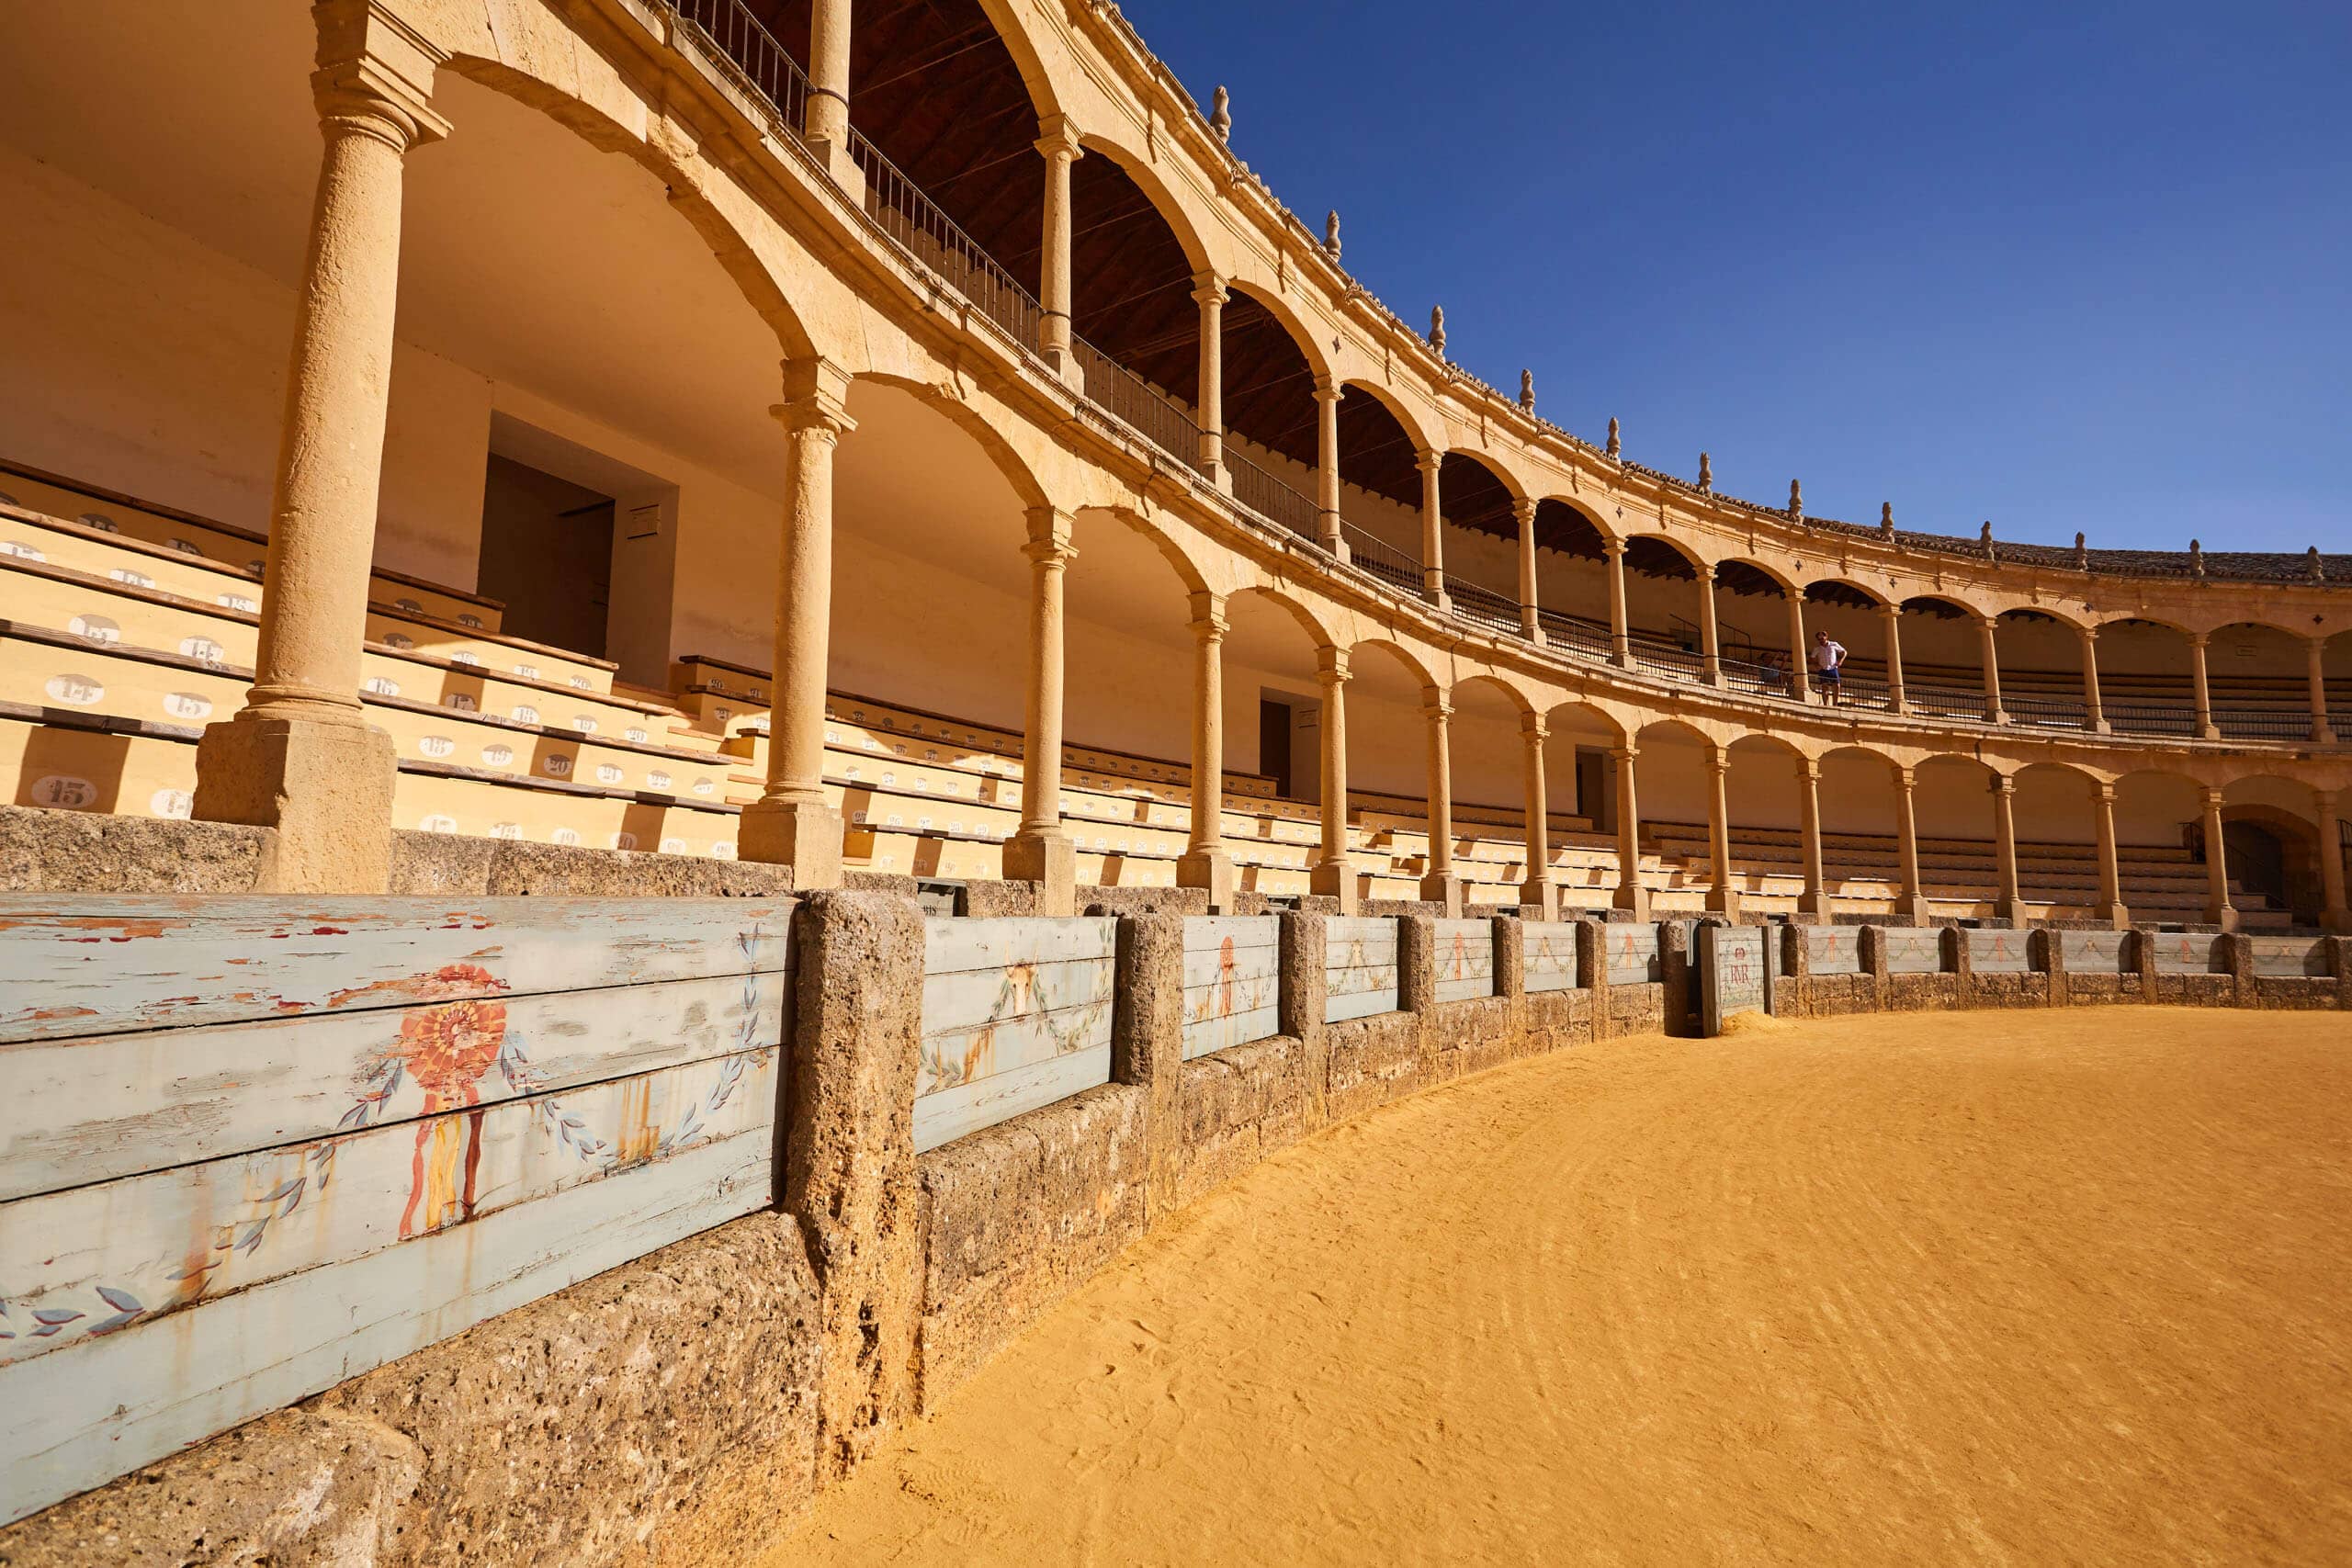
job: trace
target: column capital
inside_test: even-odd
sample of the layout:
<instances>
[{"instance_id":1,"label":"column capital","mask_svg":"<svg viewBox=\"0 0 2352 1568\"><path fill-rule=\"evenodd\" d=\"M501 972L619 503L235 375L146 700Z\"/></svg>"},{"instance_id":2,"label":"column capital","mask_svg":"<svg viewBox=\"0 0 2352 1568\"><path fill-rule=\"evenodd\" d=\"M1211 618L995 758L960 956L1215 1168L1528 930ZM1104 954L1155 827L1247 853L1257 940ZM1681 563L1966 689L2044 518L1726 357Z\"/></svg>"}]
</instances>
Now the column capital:
<instances>
[{"instance_id":1,"label":"column capital","mask_svg":"<svg viewBox=\"0 0 2352 1568\"><path fill-rule=\"evenodd\" d=\"M2194 649L2203 649L2210 645L2210 632L2190 632L2186 635L2189 645Z\"/></svg>"},{"instance_id":2,"label":"column capital","mask_svg":"<svg viewBox=\"0 0 2352 1568\"><path fill-rule=\"evenodd\" d=\"M2224 789L2206 785L2200 792L2201 802L2205 809L2210 812L2218 812L2224 804Z\"/></svg>"},{"instance_id":3,"label":"column capital","mask_svg":"<svg viewBox=\"0 0 2352 1568\"><path fill-rule=\"evenodd\" d=\"M1219 642L1231 626L1225 614L1227 596L1211 591L1193 591L1189 596L1192 617L1190 626L1194 637L1207 642Z\"/></svg>"},{"instance_id":4,"label":"column capital","mask_svg":"<svg viewBox=\"0 0 2352 1568\"><path fill-rule=\"evenodd\" d=\"M1804 782L1818 784L1821 775L1821 763L1819 758L1800 754L1796 759L1797 776Z\"/></svg>"},{"instance_id":5,"label":"column capital","mask_svg":"<svg viewBox=\"0 0 2352 1568\"><path fill-rule=\"evenodd\" d=\"M1992 774L1988 786L1990 792L1996 795L2008 795L2014 794L2015 784L2014 775L1996 772Z\"/></svg>"},{"instance_id":6,"label":"column capital","mask_svg":"<svg viewBox=\"0 0 2352 1568\"><path fill-rule=\"evenodd\" d=\"M2098 639L2099 630L2098 625L2085 624L2076 627L2079 638L2086 643L2094 643Z\"/></svg>"},{"instance_id":7,"label":"column capital","mask_svg":"<svg viewBox=\"0 0 2352 1568\"><path fill-rule=\"evenodd\" d=\"M1071 544L1075 522L1070 513L1049 504L1025 509L1023 514L1030 543L1023 550L1035 557L1035 547L1048 546L1057 549L1065 559L1076 553Z\"/></svg>"},{"instance_id":8,"label":"column capital","mask_svg":"<svg viewBox=\"0 0 2352 1568\"><path fill-rule=\"evenodd\" d=\"M1066 115L1057 114L1040 118L1040 134L1034 144L1036 150L1049 159L1063 159L1073 162L1084 155L1080 129Z\"/></svg>"},{"instance_id":9,"label":"column capital","mask_svg":"<svg viewBox=\"0 0 2352 1568\"><path fill-rule=\"evenodd\" d=\"M1993 615L1980 615L1978 618L1981 629L1988 633L1996 630L2000 616L1997 613Z\"/></svg>"},{"instance_id":10,"label":"column capital","mask_svg":"<svg viewBox=\"0 0 2352 1568\"><path fill-rule=\"evenodd\" d=\"M1899 617L1902 612L1902 604L1898 602L1888 600L1879 602L1876 606L1878 613L1888 619L1892 620Z\"/></svg>"},{"instance_id":11,"label":"column capital","mask_svg":"<svg viewBox=\"0 0 2352 1568\"><path fill-rule=\"evenodd\" d=\"M846 413L846 400L853 377L844 367L820 356L782 361L783 400L771 406L771 412L789 432L820 431L832 440L855 429L855 421Z\"/></svg>"},{"instance_id":12,"label":"column capital","mask_svg":"<svg viewBox=\"0 0 2352 1568\"><path fill-rule=\"evenodd\" d=\"M1700 583L1713 583L1717 580L1718 563L1711 562L1693 563L1694 577Z\"/></svg>"},{"instance_id":13,"label":"column capital","mask_svg":"<svg viewBox=\"0 0 2352 1568\"><path fill-rule=\"evenodd\" d=\"M1449 694L1439 688L1431 687L1424 689L1421 711L1426 718L1442 727L1449 722L1454 709L1449 699Z\"/></svg>"},{"instance_id":14,"label":"column capital","mask_svg":"<svg viewBox=\"0 0 2352 1568\"><path fill-rule=\"evenodd\" d=\"M1543 715L1531 712L1522 715L1521 728L1522 736L1531 742L1539 745L1548 740L1550 734L1547 721Z\"/></svg>"},{"instance_id":15,"label":"column capital","mask_svg":"<svg viewBox=\"0 0 2352 1568\"><path fill-rule=\"evenodd\" d=\"M1225 278L1213 271L1193 275L1192 297L1195 302L1204 306L1221 307L1229 300L1230 293Z\"/></svg>"},{"instance_id":16,"label":"column capital","mask_svg":"<svg viewBox=\"0 0 2352 1568\"><path fill-rule=\"evenodd\" d=\"M1435 449L1417 450L1415 461L1417 469L1425 475L1431 474L1442 468L1445 455L1442 451Z\"/></svg>"},{"instance_id":17,"label":"column capital","mask_svg":"<svg viewBox=\"0 0 2352 1568\"><path fill-rule=\"evenodd\" d=\"M1728 747L1721 744L1710 744L1705 765L1711 773L1718 774L1728 774L1731 765Z\"/></svg>"},{"instance_id":18,"label":"column capital","mask_svg":"<svg viewBox=\"0 0 2352 1568\"><path fill-rule=\"evenodd\" d=\"M1317 679L1328 687L1345 683L1351 677L1349 650L1336 646L1326 646L1317 649Z\"/></svg>"},{"instance_id":19,"label":"column capital","mask_svg":"<svg viewBox=\"0 0 2352 1568\"><path fill-rule=\"evenodd\" d=\"M1512 500L1512 510L1514 517L1522 527L1532 527L1541 502L1535 497L1519 497Z\"/></svg>"},{"instance_id":20,"label":"column capital","mask_svg":"<svg viewBox=\"0 0 2352 1568\"><path fill-rule=\"evenodd\" d=\"M1627 548L1627 542L1624 538L1612 535L1604 535L1601 541L1605 556L1613 559L1623 556Z\"/></svg>"},{"instance_id":21,"label":"column capital","mask_svg":"<svg viewBox=\"0 0 2352 1568\"><path fill-rule=\"evenodd\" d=\"M2116 786L2112 781L2096 781L2092 783L2090 793L2093 803L2105 807L2111 807L2116 797Z\"/></svg>"},{"instance_id":22,"label":"column capital","mask_svg":"<svg viewBox=\"0 0 2352 1568\"><path fill-rule=\"evenodd\" d=\"M1335 403L1340 400L1344 394L1344 386L1336 376L1316 376L1313 384L1313 395L1318 403L1328 402Z\"/></svg>"},{"instance_id":23,"label":"column capital","mask_svg":"<svg viewBox=\"0 0 2352 1568\"><path fill-rule=\"evenodd\" d=\"M378 0L323 0L312 8L317 33L316 69L311 78L313 97L323 124L338 124L383 141L401 152L447 136L451 123L431 107L435 69L449 57Z\"/></svg>"},{"instance_id":24,"label":"column capital","mask_svg":"<svg viewBox=\"0 0 2352 1568\"><path fill-rule=\"evenodd\" d=\"M1607 749L1608 754L1613 761L1622 763L1634 761L1641 753L1638 745L1629 743Z\"/></svg>"},{"instance_id":25,"label":"column capital","mask_svg":"<svg viewBox=\"0 0 2352 1568\"><path fill-rule=\"evenodd\" d=\"M1899 792L1907 795L1914 789L1916 781L1916 768L1905 765L1898 765L1894 768L1894 779Z\"/></svg>"}]
</instances>

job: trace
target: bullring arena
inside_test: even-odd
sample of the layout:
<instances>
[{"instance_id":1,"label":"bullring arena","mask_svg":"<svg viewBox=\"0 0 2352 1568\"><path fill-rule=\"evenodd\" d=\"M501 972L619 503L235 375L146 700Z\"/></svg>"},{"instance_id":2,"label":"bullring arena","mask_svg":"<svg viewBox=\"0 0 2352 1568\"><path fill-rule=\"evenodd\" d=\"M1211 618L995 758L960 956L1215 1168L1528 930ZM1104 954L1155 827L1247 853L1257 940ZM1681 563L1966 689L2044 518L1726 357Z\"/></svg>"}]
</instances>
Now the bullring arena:
<instances>
[{"instance_id":1,"label":"bullring arena","mask_svg":"<svg viewBox=\"0 0 2352 1568\"><path fill-rule=\"evenodd\" d=\"M1466 373L1350 276L1339 230L1286 209L1117 13L1096 0L96 0L0 17L0 209L38 242L0 252L0 1563L1001 1561L2335 1561L2347 1555L2343 1012L2352 1006L2352 556L2037 546L1739 500L1614 425L1587 440ZM1801 650L1825 629L1855 653L1833 702Z\"/></svg>"}]
</instances>

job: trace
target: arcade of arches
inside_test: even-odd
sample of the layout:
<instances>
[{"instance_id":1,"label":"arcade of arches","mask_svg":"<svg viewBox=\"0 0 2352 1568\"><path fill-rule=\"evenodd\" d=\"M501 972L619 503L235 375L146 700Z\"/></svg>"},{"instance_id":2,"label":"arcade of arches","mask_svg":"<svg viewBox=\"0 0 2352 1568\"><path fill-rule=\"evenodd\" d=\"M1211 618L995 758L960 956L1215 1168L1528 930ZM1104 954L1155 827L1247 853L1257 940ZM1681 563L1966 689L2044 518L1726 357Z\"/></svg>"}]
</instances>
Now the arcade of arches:
<instances>
[{"instance_id":1,"label":"arcade of arches","mask_svg":"<svg viewBox=\"0 0 2352 1568\"><path fill-rule=\"evenodd\" d=\"M808 888L868 874L1034 882L1038 909L1069 910L1091 885L1188 887L1216 908L1287 897L1572 909L2352 928L2344 885L2352 786L2352 557L2058 549L1822 521L1645 468L1467 377L1348 278L1339 247L1282 209L1114 16L1015 0L675 0L619 4L90 0L0 22L0 209L44 241L2 258L10 374L0 387L0 761L15 806L256 823L279 829L277 886L347 892L394 885L394 828L784 863ZM1820 633L1849 650L1834 684L1806 657Z\"/></svg>"}]
</instances>

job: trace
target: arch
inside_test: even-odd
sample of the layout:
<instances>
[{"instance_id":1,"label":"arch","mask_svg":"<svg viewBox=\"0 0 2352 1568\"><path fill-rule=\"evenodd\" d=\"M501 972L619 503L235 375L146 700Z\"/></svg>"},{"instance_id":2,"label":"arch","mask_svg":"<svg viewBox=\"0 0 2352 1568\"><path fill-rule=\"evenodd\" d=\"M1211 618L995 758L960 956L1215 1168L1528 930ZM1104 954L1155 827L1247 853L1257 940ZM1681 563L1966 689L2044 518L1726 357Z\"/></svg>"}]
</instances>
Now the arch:
<instances>
[{"instance_id":1,"label":"arch","mask_svg":"<svg viewBox=\"0 0 2352 1568\"><path fill-rule=\"evenodd\" d=\"M785 358L795 359L825 353L770 269L760 259L763 249L736 224L701 183L707 166L660 138L639 135L584 98L526 68L479 53L452 52L443 68L538 112L576 133L597 151L621 154L663 182L672 207L702 238L717 262L775 334ZM663 123L649 105L648 122L657 128ZM628 93L616 77L610 87L616 96Z\"/></svg>"},{"instance_id":2,"label":"arch","mask_svg":"<svg viewBox=\"0 0 2352 1568\"><path fill-rule=\"evenodd\" d=\"M1573 697L1557 702L1543 711L1544 719L1555 735L1575 732L1572 723L1563 723L1563 715L1568 719L1589 718L1614 746L1623 746L1628 742L1629 735L1625 723L1609 708L1579 698Z\"/></svg>"},{"instance_id":3,"label":"arch","mask_svg":"<svg viewBox=\"0 0 2352 1568\"><path fill-rule=\"evenodd\" d=\"M1285 586L1272 582L1258 582L1234 591L1227 595L1228 604L1251 596L1261 597L1280 610L1297 626L1307 640L1310 653L1340 645L1340 637L1325 621L1313 605Z\"/></svg>"},{"instance_id":4,"label":"arch","mask_svg":"<svg viewBox=\"0 0 2352 1568\"><path fill-rule=\"evenodd\" d=\"M1481 671L1457 677L1452 688L1458 703L1460 694L1466 689L1477 688L1491 689L1500 693L1509 702L1514 710L1523 716L1532 716L1537 710L1534 701L1512 681L1501 673L1490 671Z\"/></svg>"},{"instance_id":5,"label":"arch","mask_svg":"<svg viewBox=\"0 0 2352 1568\"><path fill-rule=\"evenodd\" d=\"M1193 276L1215 270L1211 254L1189 211L1163 179L1150 159L1141 156L1114 138L1099 132L1082 132L1079 141L1087 154L1098 156L1114 166L1150 205L1175 241ZM1077 167L1084 168L1084 158Z\"/></svg>"},{"instance_id":6,"label":"arch","mask_svg":"<svg viewBox=\"0 0 2352 1568\"><path fill-rule=\"evenodd\" d=\"M1715 563L1717 584L1736 593L1753 595L1777 595L1782 597L1800 591L1798 581L1787 571L1753 556L1734 554L1719 558ZM1758 577L1769 581L1769 588L1757 581Z\"/></svg>"},{"instance_id":7,"label":"arch","mask_svg":"<svg viewBox=\"0 0 2352 1568\"><path fill-rule=\"evenodd\" d=\"M928 380L900 374L869 371L855 377L853 382L890 386L905 391L971 436L1011 485L1025 507L1035 508L1055 504L1038 474L1013 443L969 401Z\"/></svg>"},{"instance_id":8,"label":"arch","mask_svg":"<svg viewBox=\"0 0 2352 1568\"><path fill-rule=\"evenodd\" d=\"M1073 514L1075 524L1073 543L1082 558L1089 535L1088 518L1114 519L1148 542L1173 570L1188 592L1207 592L1209 581L1181 539L1154 520L1130 507L1119 505L1100 505L1079 508Z\"/></svg>"},{"instance_id":9,"label":"arch","mask_svg":"<svg viewBox=\"0 0 2352 1568\"><path fill-rule=\"evenodd\" d=\"M1446 686L1425 660L1408 645L1385 635L1374 634L1359 637L1348 645L1351 668L1354 668L1358 657L1367 647L1387 650L1426 690L1444 690Z\"/></svg>"},{"instance_id":10,"label":"arch","mask_svg":"<svg viewBox=\"0 0 2352 1568\"><path fill-rule=\"evenodd\" d=\"M1229 292L1236 297L1245 296L1272 317L1291 339L1306 361L1311 374L1319 379L1329 379L1334 374L1332 360L1297 310L1277 292L1252 281L1233 278L1226 280Z\"/></svg>"},{"instance_id":11,"label":"arch","mask_svg":"<svg viewBox=\"0 0 2352 1568\"><path fill-rule=\"evenodd\" d=\"M1374 381L1360 378L1350 378L1341 382L1342 392L1350 394L1360 391L1380 405L1405 434L1416 454L1442 449L1442 439L1435 434L1410 402ZM1341 409L1344 438L1347 406L1343 399ZM1419 491L1416 484L1412 504L1419 505ZM1342 438L1343 461L1347 453L1348 443Z\"/></svg>"},{"instance_id":12,"label":"arch","mask_svg":"<svg viewBox=\"0 0 2352 1568\"><path fill-rule=\"evenodd\" d=\"M1810 576L1798 586L1809 604L1841 604L1854 608L1871 609L1893 603L1888 596L1854 578L1838 574ZM1816 589L1828 591L1816 593Z\"/></svg>"},{"instance_id":13,"label":"arch","mask_svg":"<svg viewBox=\"0 0 2352 1568\"><path fill-rule=\"evenodd\" d=\"M976 0L978 6L1013 62L1040 119L1063 112L1064 97L1053 75L1022 24L1019 10L1013 0Z\"/></svg>"},{"instance_id":14,"label":"arch","mask_svg":"<svg viewBox=\"0 0 2352 1568\"><path fill-rule=\"evenodd\" d=\"M1625 569L1631 572L1679 581L1697 581L1700 570L1709 564L1688 544L1665 533L1647 532L1625 535Z\"/></svg>"}]
</instances>

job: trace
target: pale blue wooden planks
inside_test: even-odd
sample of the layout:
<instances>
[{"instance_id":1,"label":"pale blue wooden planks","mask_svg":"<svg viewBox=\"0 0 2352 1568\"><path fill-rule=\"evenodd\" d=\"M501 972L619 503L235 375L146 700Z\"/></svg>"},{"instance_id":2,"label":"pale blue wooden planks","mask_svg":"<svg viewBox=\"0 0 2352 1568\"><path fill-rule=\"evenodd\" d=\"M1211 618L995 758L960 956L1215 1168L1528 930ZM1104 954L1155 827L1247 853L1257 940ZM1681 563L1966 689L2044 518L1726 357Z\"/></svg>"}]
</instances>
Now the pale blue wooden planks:
<instances>
[{"instance_id":1,"label":"pale blue wooden planks","mask_svg":"<svg viewBox=\"0 0 2352 1568\"><path fill-rule=\"evenodd\" d=\"M1398 947L1397 921L1389 918L1335 917L1326 920L1326 1022L1336 1022L1398 1010Z\"/></svg>"},{"instance_id":2,"label":"pale blue wooden planks","mask_svg":"<svg viewBox=\"0 0 2352 1568\"><path fill-rule=\"evenodd\" d=\"M1116 922L1108 917L927 919L922 1047L914 1115L915 1146L922 1151L1108 1081Z\"/></svg>"},{"instance_id":3,"label":"pale blue wooden planks","mask_svg":"<svg viewBox=\"0 0 2352 1568\"><path fill-rule=\"evenodd\" d=\"M1440 919L1434 921L1435 1000L1442 1003L1490 997L1494 994L1493 931L1490 919Z\"/></svg>"},{"instance_id":4,"label":"pale blue wooden planks","mask_svg":"<svg viewBox=\"0 0 2352 1568\"><path fill-rule=\"evenodd\" d=\"M1190 917L1184 926L1184 1055L1188 1059L1279 1033L1279 982L1280 925L1276 917Z\"/></svg>"}]
</instances>

